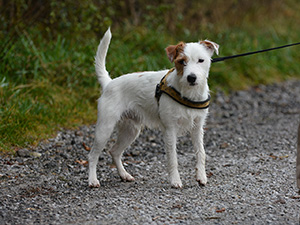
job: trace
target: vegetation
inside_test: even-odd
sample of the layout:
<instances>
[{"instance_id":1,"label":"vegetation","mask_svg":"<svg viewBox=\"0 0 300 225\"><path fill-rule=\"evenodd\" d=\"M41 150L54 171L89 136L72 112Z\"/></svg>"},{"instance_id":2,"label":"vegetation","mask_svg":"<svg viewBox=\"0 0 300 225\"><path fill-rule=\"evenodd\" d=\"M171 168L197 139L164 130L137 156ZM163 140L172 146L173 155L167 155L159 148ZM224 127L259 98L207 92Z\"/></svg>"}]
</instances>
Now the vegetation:
<instances>
[{"instance_id":1,"label":"vegetation","mask_svg":"<svg viewBox=\"0 0 300 225\"><path fill-rule=\"evenodd\" d=\"M224 56L272 47L300 41L300 32L298 28L300 4L295 0L278 1L274 0L251 1L243 0L188 1L180 0L167 1L129 0L122 1L112 0L90 0L78 2L70 0L32 1L20 0L0 1L0 119L0 149L5 152L29 145L35 145L39 141L53 135L59 128L75 128L80 125L94 123L96 119L96 100L101 93L94 74L93 57L102 34L108 26L112 27L113 37L107 61L107 67L113 77L132 71L155 70L172 67L164 53L164 48L169 44L174 44L181 40L190 41L207 38L220 44L220 55ZM256 55L213 64L209 82L213 90L219 88L228 91L245 88L251 85L264 84L294 77L300 78L300 68L296 62L300 59L299 46L273 52Z\"/></svg>"}]
</instances>

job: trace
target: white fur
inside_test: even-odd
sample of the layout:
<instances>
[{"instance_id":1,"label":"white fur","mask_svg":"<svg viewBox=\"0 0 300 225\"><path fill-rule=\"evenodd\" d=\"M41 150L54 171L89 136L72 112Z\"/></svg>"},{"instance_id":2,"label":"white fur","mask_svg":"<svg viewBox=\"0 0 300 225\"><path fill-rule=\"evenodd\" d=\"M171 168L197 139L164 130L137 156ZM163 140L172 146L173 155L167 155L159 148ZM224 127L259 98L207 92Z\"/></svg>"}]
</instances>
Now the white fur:
<instances>
[{"instance_id":1,"label":"white fur","mask_svg":"<svg viewBox=\"0 0 300 225\"><path fill-rule=\"evenodd\" d=\"M160 97L159 105L155 97L155 87L169 70L142 72L127 74L112 80L105 68L105 60L111 37L110 29L108 29L99 45L95 59L96 72L103 91L98 103L98 118L96 126L94 144L89 156L89 186L94 187L99 187L100 185L96 175L96 167L98 160L100 154L116 125L118 132L118 137L115 144L110 151L110 153L115 163L121 178L126 181L133 181L134 179L124 168L121 161L122 152L138 137L142 124L151 128L160 128L164 135L165 149L167 157L169 178L172 186L178 188L182 188L182 183L179 177L176 148L176 141L178 136L187 131L191 132L192 140L196 157L196 180L201 184L205 185L207 181L205 169L205 153L203 145L203 128L208 111L208 109L192 109L181 105L164 94ZM207 80L213 51L203 44L197 43L189 43L185 46L183 54L189 59L184 68L183 75L177 75L177 70L173 71L168 78L168 83L177 89L183 96L196 101L202 101L208 98L209 90ZM187 80L187 76L192 73L197 77L195 84L191 85ZM204 59L202 63L198 62L199 58Z\"/></svg>"}]
</instances>

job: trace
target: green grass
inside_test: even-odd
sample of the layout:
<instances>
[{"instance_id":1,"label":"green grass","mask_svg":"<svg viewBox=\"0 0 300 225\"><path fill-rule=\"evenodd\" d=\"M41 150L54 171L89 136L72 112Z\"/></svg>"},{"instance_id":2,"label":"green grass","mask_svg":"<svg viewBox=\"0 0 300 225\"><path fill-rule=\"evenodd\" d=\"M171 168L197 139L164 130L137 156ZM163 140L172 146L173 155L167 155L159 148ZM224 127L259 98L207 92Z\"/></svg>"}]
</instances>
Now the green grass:
<instances>
[{"instance_id":1,"label":"green grass","mask_svg":"<svg viewBox=\"0 0 300 225\"><path fill-rule=\"evenodd\" d=\"M93 75L93 50L87 46L71 46L69 42L60 37L50 42L43 40L41 36L37 35L33 41L33 36L25 33L19 40L6 48L4 57L0 67L1 76L0 81L0 147L6 150L17 147L36 144L36 141L47 137L60 127L73 127L85 123L90 123L94 121L93 113L95 113L95 104L99 91L97 91L97 84Z\"/></svg>"},{"instance_id":2,"label":"green grass","mask_svg":"<svg viewBox=\"0 0 300 225\"><path fill-rule=\"evenodd\" d=\"M80 125L94 123L96 119L96 101L100 94L100 88L94 73L93 59L99 40L94 38L79 42L68 40L61 36L54 39L45 39L36 29L28 32L23 32L16 41L4 48L4 56L0 65L0 148L5 152L13 151L18 148L31 145L35 145L41 140L49 137L62 127L67 128L75 128ZM117 77L121 74L134 71L155 70L173 67L165 55L164 48L169 44L175 44L180 40L195 41L199 38L208 38L220 44L220 56L224 56L272 47L298 41L300 40L300 32L290 33L290 29L294 30L296 25L290 25L290 27L276 32L273 28L257 30L247 29L226 28L222 32L208 29L205 34L200 32L181 34L176 39L166 32L156 31L144 28L127 29L125 34L117 30L113 30L113 37L107 59L107 68L110 72L112 77ZM300 68L298 64L300 57L299 46L286 49L212 64L209 82L210 86L214 91L218 88L228 91L246 88L251 85L264 84L280 81L294 77L300 78Z\"/></svg>"}]
</instances>

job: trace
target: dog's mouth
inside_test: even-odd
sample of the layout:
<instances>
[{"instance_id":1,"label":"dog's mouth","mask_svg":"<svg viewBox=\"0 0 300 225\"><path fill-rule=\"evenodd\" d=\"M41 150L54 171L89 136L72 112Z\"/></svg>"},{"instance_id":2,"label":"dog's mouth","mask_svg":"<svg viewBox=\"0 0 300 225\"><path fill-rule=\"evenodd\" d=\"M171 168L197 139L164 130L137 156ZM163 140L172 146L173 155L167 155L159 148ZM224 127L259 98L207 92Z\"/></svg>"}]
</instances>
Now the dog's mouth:
<instances>
[{"instance_id":1,"label":"dog's mouth","mask_svg":"<svg viewBox=\"0 0 300 225\"><path fill-rule=\"evenodd\" d=\"M196 86L197 85L196 81L195 83L189 83L189 86Z\"/></svg>"}]
</instances>

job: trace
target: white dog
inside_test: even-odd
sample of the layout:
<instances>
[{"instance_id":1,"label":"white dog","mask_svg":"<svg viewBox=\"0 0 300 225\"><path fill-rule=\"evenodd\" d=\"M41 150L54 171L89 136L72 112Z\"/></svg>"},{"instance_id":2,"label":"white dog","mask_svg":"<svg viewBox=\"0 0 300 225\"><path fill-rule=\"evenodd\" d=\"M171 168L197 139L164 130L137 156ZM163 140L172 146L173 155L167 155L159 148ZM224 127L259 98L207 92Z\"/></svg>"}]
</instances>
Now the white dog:
<instances>
[{"instance_id":1,"label":"white dog","mask_svg":"<svg viewBox=\"0 0 300 225\"><path fill-rule=\"evenodd\" d=\"M95 66L98 79L102 87L102 94L98 102L98 118L96 126L94 144L89 156L89 187L100 187L96 172L96 168L100 154L116 125L118 130L118 137L110 152L119 174L122 180L127 181L134 181L134 179L124 168L121 161L123 151L135 140L139 133L142 125L152 128L157 127L161 129L164 135L165 150L167 156L169 177L172 187L181 188L182 184L178 170L176 147L177 137L187 131L191 132L192 141L196 158L196 180L202 185L207 184L207 178L205 170L205 151L203 145L203 128L208 111L209 99L209 88L207 82L211 61L211 57L215 51L218 55L219 46L215 43L207 40L194 43L180 43L166 48L167 55L171 62L175 62L175 68L170 70L140 72L124 75L112 80L106 70L105 63L108 48L111 38L111 33L109 28L99 44L95 60ZM162 79L167 73L167 77Z\"/></svg>"}]
</instances>

